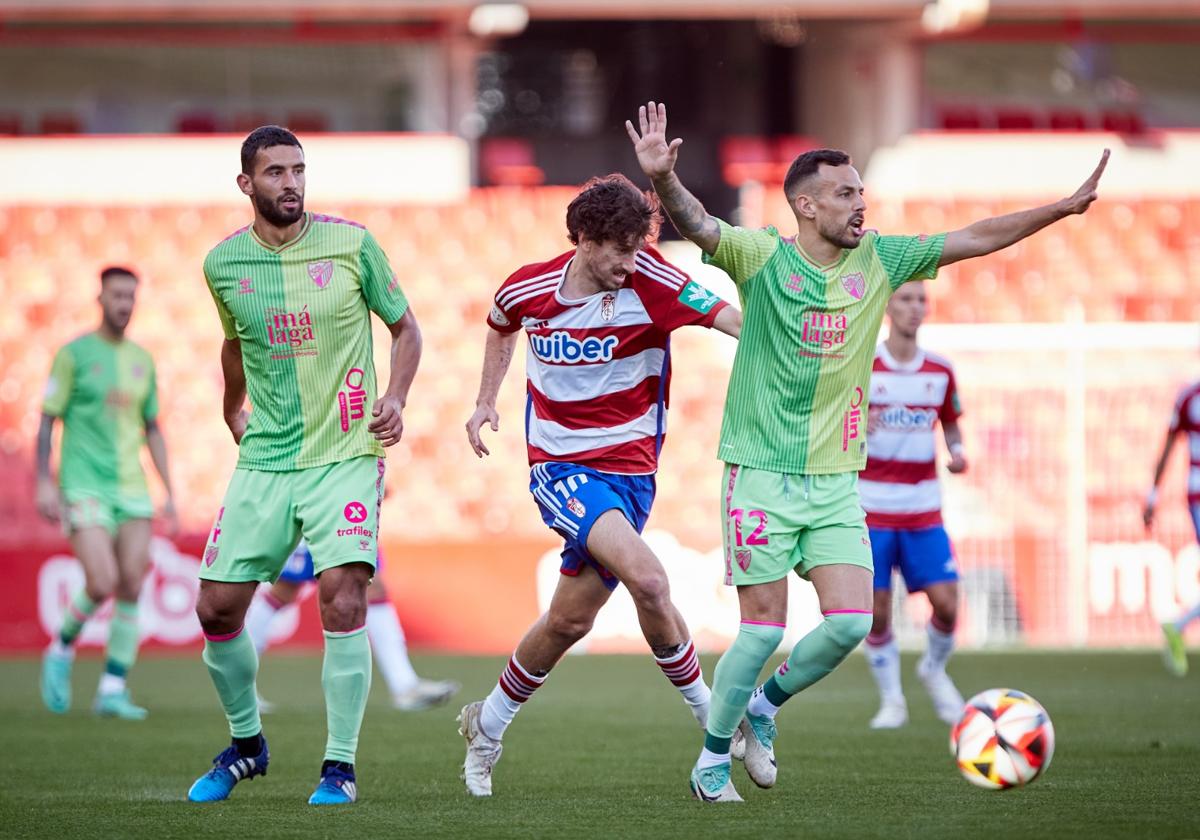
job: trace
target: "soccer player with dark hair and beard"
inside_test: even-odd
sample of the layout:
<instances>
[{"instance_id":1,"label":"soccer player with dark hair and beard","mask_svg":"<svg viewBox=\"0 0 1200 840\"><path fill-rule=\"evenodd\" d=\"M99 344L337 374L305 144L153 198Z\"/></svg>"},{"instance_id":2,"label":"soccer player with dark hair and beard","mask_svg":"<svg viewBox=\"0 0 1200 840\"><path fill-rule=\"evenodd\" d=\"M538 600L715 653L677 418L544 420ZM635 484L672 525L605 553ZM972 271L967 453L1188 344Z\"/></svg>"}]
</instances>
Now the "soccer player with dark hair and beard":
<instances>
[{"instance_id":1,"label":"soccer player with dark hair and beard","mask_svg":"<svg viewBox=\"0 0 1200 840\"><path fill-rule=\"evenodd\" d=\"M487 698L464 706L459 719L467 747L462 776L471 795L491 796L493 772L507 727L569 648L588 633L596 616L620 582L629 589L647 643L660 670L677 689L702 727L707 720L710 694L685 621L672 602L665 569L641 536L654 499L656 469L665 434L671 364L670 333L687 325L700 325L738 337L741 314L667 262L651 245L661 220L657 200L618 173L589 181L566 209L567 235L575 247L551 259L521 267L498 288L489 317L481 383L475 410L466 425L469 442L479 458L490 453L479 434L485 424L498 431L497 396L522 329L528 336L526 432L531 492L545 524L563 538L561 575L548 610L528 629Z\"/></svg>"},{"instance_id":2,"label":"soccer player with dark hair and beard","mask_svg":"<svg viewBox=\"0 0 1200 840\"><path fill-rule=\"evenodd\" d=\"M666 140L666 106L650 101L626 127L639 162L679 232L701 248L706 260L726 271L738 286L745 322L728 386L719 450L726 467L720 491L725 533L726 584L737 586L742 619L737 636L716 667L705 745L691 775L692 794L706 802L741 801L731 781L731 738L739 728L744 736L746 771L761 788L776 783L775 714L786 700L828 675L867 635L872 623L873 556L856 480L865 463L868 399L872 361L885 307L894 290L910 280L934 278L939 267L1002 249L1069 215L1085 213L1093 201L1109 152L1073 195L1048 205L980 221L962 229L932 236L883 236L866 228L863 184L847 153L827 148L805 152L792 163L783 190L796 220L796 235L787 238L774 228L755 230L733 227L709 214L674 173L681 139ZM757 675L783 639L787 610L788 578L793 571L814 584L823 620L794 646L786 662L756 691Z\"/></svg>"},{"instance_id":3,"label":"soccer player with dark hair and beard","mask_svg":"<svg viewBox=\"0 0 1200 840\"><path fill-rule=\"evenodd\" d=\"M164 438L159 427L156 370L148 351L124 336L134 309L139 280L131 269L115 266L102 270L99 301L103 318L99 327L62 347L54 357L46 389L37 443L37 508L44 517L62 524L85 574L85 586L74 595L61 627L44 656L41 677L42 702L53 712L64 713L71 707L71 673L75 644L86 622L109 597L115 596L103 673L93 707L96 714L130 720L144 719L148 712L131 701L125 678L139 651L138 600L149 559L152 507L139 457L143 440L168 493L164 513L173 532L177 525ZM58 487L53 480L50 469L53 427L60 418L64 425Z\"/></svg>"},{"instance_id":4,"label":"soccer player with dark hair and beard","mask_svg":"<svg viewBox=\"0 0 1200 840\"><path fill-rule=\"evenodd\" d=\"M188 791L191 801L223 801L238 781L266 773L269 757L256 699L257 656L243 619L259 582L275 580L302 535L312 551L325 644L322 678L327 710L328 736L318 784L308 803L316 805L352 803L357 799L355 753L370 684L371 656L366 634L367 588L375 572L380 510L384 481L384 448L401 440L402 414L420 357L421 339L417 322L381 247L361 224L304 211L305 159L298 139L286 129L268 125L252 132L243 143L238 187L251 199L255 220L217 245L204 261L204 274L223 328L224 418L239 449L239 459L204 552L197 612L205 636L204 657L229 723L232 742ZM377 394L369 311L386 322L392 335L390 379L382 396Z\"/></svg>"}]
</instances>

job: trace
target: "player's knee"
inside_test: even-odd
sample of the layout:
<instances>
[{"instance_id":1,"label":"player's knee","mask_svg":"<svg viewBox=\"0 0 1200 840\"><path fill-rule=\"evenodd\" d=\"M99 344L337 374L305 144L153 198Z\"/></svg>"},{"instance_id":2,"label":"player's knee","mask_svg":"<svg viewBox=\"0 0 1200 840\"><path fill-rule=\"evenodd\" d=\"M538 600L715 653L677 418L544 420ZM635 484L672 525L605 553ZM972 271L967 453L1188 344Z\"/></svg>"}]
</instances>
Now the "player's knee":
<instances>
[{"instance_id":1,"label":"player's knee","mask_svg":"<svg viewBox=\"0 0 1200 840\"><path fill-rule=\"evenodd\" d=\"M659 612L667 611L670 607L670 587L668 578L663 570L654 570L639 575L629 580L625 581L631 596L639 608Z\"/></svg>"},{"instance_id":2,"label":"player's knee","mask_svg":"<svg viewBox=\"0 0 1200 840\"><path fill-rule=\"evenodd\" d=\"M203 631L209 635L222 635L236 631L240 624L242 616L238 615L233 603L206 596L203 590L196 604L196 614Z\"/></svg>"},{"instance_id":3,"label":"player's knee","mask_svg":"<svg viewBox=\"0 0 1200 840\"><path fill-rule=\"evenodd\" d=\"M366 621L366 605L365 588L351 586L341 587L328 598L323 598L321 606L322 621L325 629L335 632L343 632L361 627Z\"/></svg>"},{"instance_id":4,"label":"player's knee","mask_svg":"<svg viewBox=\"0 0 1200 840\"><path fill-rule=\"evenodd\" d=\"M865 613L834 613L825 616L824 620L826 629L830 638L846 655L860 644L872 628L872 615Z\"/></svg>"},{"instance_id":5,"label":"player's knee","mask_svg":"<svg viewBox=\"0 0 1200 840\"><path fill-rule=\"evenodd\" d=\"M751 661L758 660L764 663L773 655L783 641L785 628L774 624L755 623L751 624L743 623L740 627L735 643L739 653L751 659Z\"/></svg>"},{"instance_id":6,"label":"player's knee","mask_svg":"<svg viewBox=\"0 0 1200 840\"><path fill-rule=\"evenodd\" d=\"M85 590L88 597L93 603L101 604L113 595L117 588L117 580L116 575L103 572L89 576L85 586Z\"/></svg>"},{"instance_id":7,"label":"player's knee","mask_svg":"<svg viewBox=\"0 0 1200 840\"><path fill-rule=\"evenodd\" d=\"M118 580L114 589L114 593L118 600L129 602L136 602L139 596L142 582L141 579L127 579L123 577Z\"/></svg>"},{"instance_id":8,"label":"player's knee","mask_svg":"<svg viewBox=\"0 0 1200 840\"><path fill-rule=\"evenodd\" d=\"M572 644L586 636L592 628L595 617L595 613L575 612L560 610L552 610L547 614L546 621L547 629L555 636Z\"/></svg>"}]
</instances>

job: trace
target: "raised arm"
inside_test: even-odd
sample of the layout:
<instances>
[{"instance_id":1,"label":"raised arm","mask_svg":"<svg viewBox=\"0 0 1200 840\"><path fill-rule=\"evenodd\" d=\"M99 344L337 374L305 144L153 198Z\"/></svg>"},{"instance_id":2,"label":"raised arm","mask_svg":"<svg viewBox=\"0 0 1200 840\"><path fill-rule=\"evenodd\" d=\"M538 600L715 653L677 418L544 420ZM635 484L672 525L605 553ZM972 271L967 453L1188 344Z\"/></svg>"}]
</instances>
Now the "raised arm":
<instances>
[{"instance_id":1,"label":"raised arm","mask_svg":"<svg viewBox=\"0 0 1200 840\"><path fill-rule=\"evenodd\" d=\"M150 453L152 461L163 483L167 496L163 510L163 515L167 523L168 533L174 535L178 530L178 520L173 487L170 477L165 439L156 418L145 421L145 430L147 447Z\"/></svg>"},{"instance_id":2,"label":"raised arm","mask_svg":"<svg viewBox=\"0 0 1200 840\"><path fill-rule=\"evenodd\" d=\"M480 430L484 423L488 423L493 431L498 431L499 416L495 406L501 384L510 365L518 336L518 332L504 333L489 327L485 343L485 351L479 391L474 412L465 425L470 444L476 455L481 458L491 453L481 439Z\"/></svg>"},{"instance_id":3,"label":"raised arm","mask_svg":"<svg viewBox=\"0 0 1200 840\"><path fill-rule=\"evenodd\" d=\"M668 143L666 139L666 109L664 104L652 102L639 108L640 133L628 119L625 125L643 171L650 179L665 211L680 234L700 247L708 254L714 254L720 241L720 228L715 218L707 213L700 201L685 188L674 171L679 146L683 143L682 138L675 138Z\"/></svg>"},{"instance_id":4,"label":"raised arm","mask_svg":"<svg viewBox=\"0 0 1200 840\"><path fill-rule=\"evenodd\" d=\"M221 363L224 381L223 408L223 417L236 443L239 444L245 432L248 416L244 408L246 393L246 384L240 339L225 339L221 349Z\"/></svg>"},{"instance_id":5,"label":"raised arm","mask_svg":"<svg viewBox=\"0 0 1200 840\"><path fill-rule=\"evenodd\" d=\"M736 339L740 339L740 332L742 325L742 312L734 306L730 305L720 310L716 316L713 323L713 328L730 336Z\"/></svg>"},{"instance_id":6,"label":"raised arm","mask_svg":"<svg viewBox=\"0 0 1200 840\"><path fill-rule=\"evenodd\" d=\"M58 521L60 514L60 499L58 489L55 485L50 466L54 425L57 417L43 412L39 426L36 447L36 506L40 514L49 521Z\"/></svg>"},{"instance_id":7,"label":"raised arm","mask_svg":"<svg viewBox=\"0 0 1200 840\"><path fill-rule=\"evenodd\" d=\"M1166 469L1170 454L1177 436L1181 430L1173 424L1168 430L1160 456L1156 466L1151 487L1146 497L1143 510L1143 521L1147 531L1151 528L1156 510L1158 495L1158 486Z\"/></svg>"},{"instance_id":8,"label":"raised arm","mask_svg":"<svg viewBox=\"0 0 1200 840\"><path fill-rule=\"evenodd\" d=\"M407 395L418 368L423 344L421 331L410 307L398 320L388 326L392 336L389 382L385 392L376 400L368 428L385 447L392 446L401 439L403 431L402 413L407 401Z\"/></svg>"},{"instance_id":9,"label":"raised arm","mask_svg":"<svg viewBox=\"0 0 1200 840\"><path fill-rule=\"evenodd\" d=\"M982 220L947 234L938 265L942 266L966 259L984 255L1003 249L1068 216L1084 213L1096 199L1098 184L1106 166L1110 152L1105 149L1095 170L1073 195L1054 203L1026 210Z\"/></svg>"}]
</instances>

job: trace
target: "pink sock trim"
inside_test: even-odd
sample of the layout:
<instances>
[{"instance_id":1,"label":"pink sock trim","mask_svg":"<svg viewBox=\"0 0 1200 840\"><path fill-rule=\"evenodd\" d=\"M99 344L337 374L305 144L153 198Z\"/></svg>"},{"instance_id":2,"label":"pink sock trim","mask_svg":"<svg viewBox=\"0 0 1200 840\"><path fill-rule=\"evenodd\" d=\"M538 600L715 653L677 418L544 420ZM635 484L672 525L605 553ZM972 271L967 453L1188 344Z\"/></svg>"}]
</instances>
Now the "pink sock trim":
<instances>
[{"instance_id":1,"label":"pink sock trim","mask_svg":"<svg viewBox=\"0 0 1200 840\"><path fill-rule=\"evenodd\" d=\"M893 634L890 628L882 633L877 635L873 634L869 634L865 640L867 645L874 646L881 646L890 642L893 638Z\"/></svg>"},{"instance_id":2,"label":"pink sock trim","mask_svg":"<svg viewBox=\"0 0 1200 840\"><path fill-rule=\"evenodd\" d=\"M947 625L938 620L936 615L931 615L930 622L931 625L940 632L947 634L952 634L956 628L954 623Z\"/></svg>"},{"instance_id":3,"label":"pink sock trim","mask_svg":"<svg viewBox=\"0 0 1200 840\"><path fill-rule=\"evenodd\" d=\"M873 610L845 609L840 609L836 610L823 611L822 615L826 616L838 614L860 614L873 615Z\"/></svg>"},{"instance_id":4,"label":"pink sock trim","mask_svg":"<svg viewBox=\"0 0 1200 840\"><path fill-rule=\"evenodd\" d=\"M206 632L203 634L206 641L215 643L226 642L233 640L243 632L244 626L237 629L237 630L227 634L209 634Z\"/></svg>"},{"instance_id":5,"label":"pink sock trim","mask_svg":"<svg viewBox=\"0 0 1200 840\"><path fill-rule=\"evenodd\" d=\"M747 620L741 620L741 624L786 628L786 623L771 622L767 621Z\"/></svg>"},{"instance_id":6,"label":"pink sock trim","mask_svg":"<svg viewBox=\"0 0 1200 840\"><path fill-rule=\"evenodd\" d=\"M323 630L324 636L327 638L337 638L348 637L365 631L366 627L366 623L354 629L347 631L335 631Z\"/></svg>"}]
</instances>

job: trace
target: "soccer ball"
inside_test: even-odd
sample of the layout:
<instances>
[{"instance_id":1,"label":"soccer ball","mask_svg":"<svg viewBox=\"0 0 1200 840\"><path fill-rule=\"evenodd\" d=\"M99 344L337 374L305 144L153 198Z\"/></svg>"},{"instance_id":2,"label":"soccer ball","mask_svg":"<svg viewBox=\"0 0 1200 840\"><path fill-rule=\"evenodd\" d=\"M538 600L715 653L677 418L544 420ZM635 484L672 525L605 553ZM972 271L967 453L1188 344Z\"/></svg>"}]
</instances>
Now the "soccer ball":
<instances>
[{"instance_id":1,"label":"soccer ball","mask_svg":"<svg viewBox=\"0 0 1200 840\"><path fill-rule=\"evenodd\" d=\"M950 731L950 747L962 775L973 784L990 790L1001 790L1025 785L1033 781L1049 766L1054 752L1055 738L1053 726L1045 709L1033 698L1019 691L1008 689L990 689L974 696L966 703L961 717Z\"/></svg>"}]
</instances>

